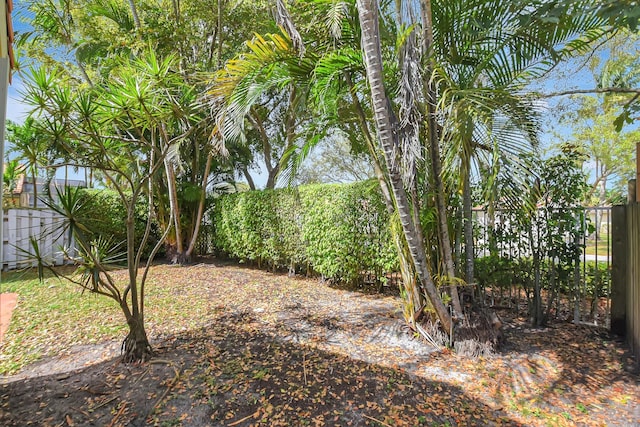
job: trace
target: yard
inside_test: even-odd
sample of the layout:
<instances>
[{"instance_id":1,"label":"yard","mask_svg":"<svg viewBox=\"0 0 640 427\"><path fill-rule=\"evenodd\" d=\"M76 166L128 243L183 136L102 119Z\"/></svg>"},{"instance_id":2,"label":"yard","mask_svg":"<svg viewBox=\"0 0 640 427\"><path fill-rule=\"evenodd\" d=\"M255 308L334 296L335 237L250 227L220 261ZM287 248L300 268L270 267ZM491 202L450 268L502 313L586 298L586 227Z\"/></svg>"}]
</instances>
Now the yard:
<instances>
[{"instance_id":1,"label":"yard","mask_svg":"<svg viewBox=\"0 0 640 427\"><path fill-rule=\"evenodd\" d=\"M499 355L477 359L458 356L447 350L436 350L417 340L403 327L398 297L335 289L317 280L270 273L214 260L189 267L153 266L146 304L148 332L157 355L148 363L127 366L119 362L119 348L126 331L118 308L105 298L80 293L74 286L50 277L41 285L31 273L10 275L2 284L2 292L17 292L20 296L8 332L0 349L0 426L155 425L159 426L342 425L408 426L505 425L634 425L640 417L640 381L625 347L603 330L563 323L543 329L529 329L525 320L499 311L505 322L505 342Z\"/></svg>"}]
</instances>

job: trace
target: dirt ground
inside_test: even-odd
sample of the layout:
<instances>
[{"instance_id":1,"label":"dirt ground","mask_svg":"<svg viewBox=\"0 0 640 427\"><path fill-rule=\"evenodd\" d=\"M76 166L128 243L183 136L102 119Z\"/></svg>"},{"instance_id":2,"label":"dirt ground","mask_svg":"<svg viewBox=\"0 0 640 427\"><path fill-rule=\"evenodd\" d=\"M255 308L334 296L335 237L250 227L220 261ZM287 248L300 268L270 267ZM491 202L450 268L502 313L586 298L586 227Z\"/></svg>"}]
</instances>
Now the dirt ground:
<instances>
[{"instance_id":1,"label":"dirt ground","mask_svg":"<svg viewBox=\"0 0 640 427\"><path fill-rule=\"evenodd\" d=\"M55 357L45 359L10 377L0 377L0 426L294 426L303 425L326 426L599 425L626 426L640 425L640 379L624 346L601 329L559 323L545 329L529 329L523 320L501 313L505 321L505 345L498 355L476 359L458 356L446 350L437 351L411 335L402 324L398 298L335 289L311 279L297 279L238 266L203 264L186 268L156 267L152 273L156 283L182 283L171 292L175 299L184 298L184 308L195 295L209 300L207 313L194 313L196 328L151 336L157 356L148 363L133 365L119 363L119 342L76 346Z\"/></svg>"}]
</instances>

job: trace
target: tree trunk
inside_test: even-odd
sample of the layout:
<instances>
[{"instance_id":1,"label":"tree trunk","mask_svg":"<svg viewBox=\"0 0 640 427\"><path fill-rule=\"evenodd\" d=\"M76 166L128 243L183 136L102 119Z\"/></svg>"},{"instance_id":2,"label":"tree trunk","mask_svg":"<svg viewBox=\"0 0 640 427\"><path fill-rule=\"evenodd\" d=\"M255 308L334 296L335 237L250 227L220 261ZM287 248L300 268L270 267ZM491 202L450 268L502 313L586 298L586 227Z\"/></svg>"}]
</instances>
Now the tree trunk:
<instances>
[{"instance_id":1,"label":"tree trunk","mask_svg":"<svg viewBox=\"0 0 640 427\"><path fill-rule=\"evenodd\" d=\"M467 165L466 171L463 171L464 175L463 200L464 228L465 254L465 281L470 285L474 284L475 279L474 276L474 250L473 227L472 192L471 194L469 165Z\"/></svg>"},{"instance_id":2,"label":"tree trunk","mask_svg":"<svg viewBox=\"0 0 640 427\"><path fill-rule=\"evenodd\" d=\"M134 0L128 0L129 5L132 15L136 29L140 29L141 27L141 23Z\"/></svg>"},{"instance_id":3,"label":"tree trunk","mask_svg":"<svg viewBox=\"0 0 640 427\"><path fill-rule=\"evenodd\" d=\"M255 183L253 179L246 166L242 166L241 170L249 186L250 190L254 191L256 188Z\"/></svg>"},{"instance_id":4,"label":"tree trunk","mask_svg":"<svg viewBox=\"0 0 640 427\"><path fill-rule=\"evenodd\" d=\"M380 44L380 36L378 24L378 8L376 0L357 0L357 6L359 14L362 32L362 43L367 77L370 87L372 102L379 141L382 147L389 176L389 182L402 228L417 274L445 332L449 333L452 327L452 319L442 301L433 281L428 267L424 245L420 238L420 224L416 224L412 221L411 210L398 168L397 161L397 137L394 133L393 123L396 119L390 108L390 102L385 92L383 77L383 68Z\"/></svg>"},{"instance_id":5,"label":"tree trunk","mask_svg":"<svg viewBox=\"0 0 640 427\"><path fill-rule=\"evenodd\" d=\"M126 232L127 230L127 261L129 280L129 284L127 289L130 294L131 308L129 310L127 291L124 292L122 298L119 302L127 320L129 328L129 332L124 341L121 349L123 357L123 361L128 363L148 360L152 354L152 350L148 340L144 326L144 307L140 301L142 297L138 292L138 266L135 255L135 211L136 199L139 193L134 191L128 204L127 209Z\"/></svg>"},{"instance_id":6,"label":"tree trunk","mask_svg":"<svg viewBox=\"0 0 640 427\"><path fill-rule=\"evenodd\" d=\"M453 252L448 227L448 218L446 205L444 197L444 183L442 177L442 168L439 143L439 129L435 118L436 108L436 91L431 76L433 68L432 60L429 58L425 72L424 86L425 96L427 100L427 120L428 124L427 135L431 160L431 164L436 196L436 206L438 221L438 233L447 276L451 281L456 277L453 259ZM428 57L431 53L431 47L433 42L431 4L430 0L421 0L421 7L424 45L423 54ZM452 284L449 289L453 307L458 316L462 316L462 308L456 285Z\"/></svg>"},{"instance_id":7,"label":"tree trunk","mask_svg":"<svg viewBox=\"0 0 640 427\"><path fill-rule=\"evenodd\" d=\"M406 322L413 328L419 316L424 305L424 298L420 291L416 278L416 274L409 254L398 226L392 224L391 231L399 258L400 270L404 289L403 302L403 314ZM345 79L349 87L350 93L358 119L359 125L367 145L373 164L375 176L379 184L388 214L395 222L395 207L389 186L386 180L379 156L375 147L375 143L370 131L365 114L357 94L356 88L350 76L346 71Z\"/></svg>"},{"instance_id":8,"label":"tree trunk","mask_svg":"<svg viewBox=\"0 0 640 427\"><path fill-rule=\"evenodd\" d=\"M208 177L210 172L212 160L213 157L211 153L208 153L207 160L203 177L202 182L202 194L201 192L198 208L193 234L187 250L185 256L187 260L190 260L194 250L197 241L204 211L206 200L206 193L207 189Z\"/></svg>"},{"instance_id":9,"label":"tree trunk","mask_svg":"<svg viewBox=\"0 0 640 427\"><path fill-rule=\"evenodd\" d=\"M541 287L541 264L542 262L540 254L540 238L539 234L534 242L533 230L531 228L528 230L529 242L532 254L533 268L533 301L530 301L529 312L530 310L530 322L532 327L541 326L543 313L542 312Z\"/></svg>"},{"instance_id":10,"label":"tree trunk","mask_svg":"<svg viewBox=\"0 0 640 427\"><path fill-rule=\"evenodd\" d=\"M174 224L168 224L168 226L174 225L175 239L175 246L173 249L175 253L171 255L171 260L173 263L182 264L186 263L182 238L182 232L180 224L180 211L177 198L176 177L172 166L169 160L165 157L164 162L167 181L168 193L170 208L174 213Z\"/></svg>"},{"instance_id":11,"label":"tree trunk","mask_svg":"<svg viewBox=\"0 0 640 427\"><path fill-rule=\"evenodd\" d=\"M148 360L154 354L148 340L143 320L140 317L140 315L136 316L131 315L127 320L127 323L129 327L129 332L123 342L121 350L124 363L141 362Z\"/></svg>"},{"instance_id":12,"label":"tree trunk","mask_svg":"<svg viewBox=\"0 0 640 427\"><path fill-rule=\"evenodd\" d=\"M32 175L32 180L34 199L34 208L37 208L38 197L37 182L37 176L35 172L33 172Z\"/></svg>"},{"instance_id":13,"label":"tree trunk","mask_svg":"<svg viewBox=\"0 0 640 427\"><path fill-rule=\"evenodd\" d=\"M267 180L265 185L265 189L271 190L275 188L276 180L279 169L277 166L272 168L268 171L268 175Z\"/></svg>"}]
</instances>

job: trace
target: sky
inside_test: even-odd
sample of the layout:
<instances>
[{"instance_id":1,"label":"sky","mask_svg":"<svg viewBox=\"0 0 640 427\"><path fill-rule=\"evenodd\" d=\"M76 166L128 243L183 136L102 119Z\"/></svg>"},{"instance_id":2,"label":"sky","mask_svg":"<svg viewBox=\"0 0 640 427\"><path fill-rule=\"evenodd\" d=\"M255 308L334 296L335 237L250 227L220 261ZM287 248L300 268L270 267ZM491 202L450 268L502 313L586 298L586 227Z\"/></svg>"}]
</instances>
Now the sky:
<instances>
[{"instance_id":1,"label":"sky","mask_svg":"<svg viewBox=\"0 0 640 427\"><path fill-rule=\"evenodd\" d=\"M19 93L23 84L18 73L14 72L12 76L12 83L9 87L7 105L7 119L16 122L21 122L25 119L28 110L27 106L20 102L21 97ZM25 1L23 0L18 0L13 2L14 8L12 15L13 27L15 33L26 31L27 27L22 21L21 23L20 15L24 9Z\"/></svg>"}]
</instances>

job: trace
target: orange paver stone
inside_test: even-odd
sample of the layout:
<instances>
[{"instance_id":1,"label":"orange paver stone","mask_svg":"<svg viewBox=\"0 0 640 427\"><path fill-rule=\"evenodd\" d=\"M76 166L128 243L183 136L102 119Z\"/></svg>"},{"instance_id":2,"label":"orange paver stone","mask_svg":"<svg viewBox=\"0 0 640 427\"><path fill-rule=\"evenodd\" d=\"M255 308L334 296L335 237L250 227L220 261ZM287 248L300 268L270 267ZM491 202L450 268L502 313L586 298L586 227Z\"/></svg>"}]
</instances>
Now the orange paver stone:
<instances>
[{"instance_id":1,"label":"orange paver stone","mask_svg":"<svg viewBox=\"0 0 640 427\"><path fill-rule=\"evenodd\" d=\"M8 328L13 310L17 303L17 293L6 293L4 294L0 294L0 342L2 342L5 333Z\"/></svg>"}]
</instances>

